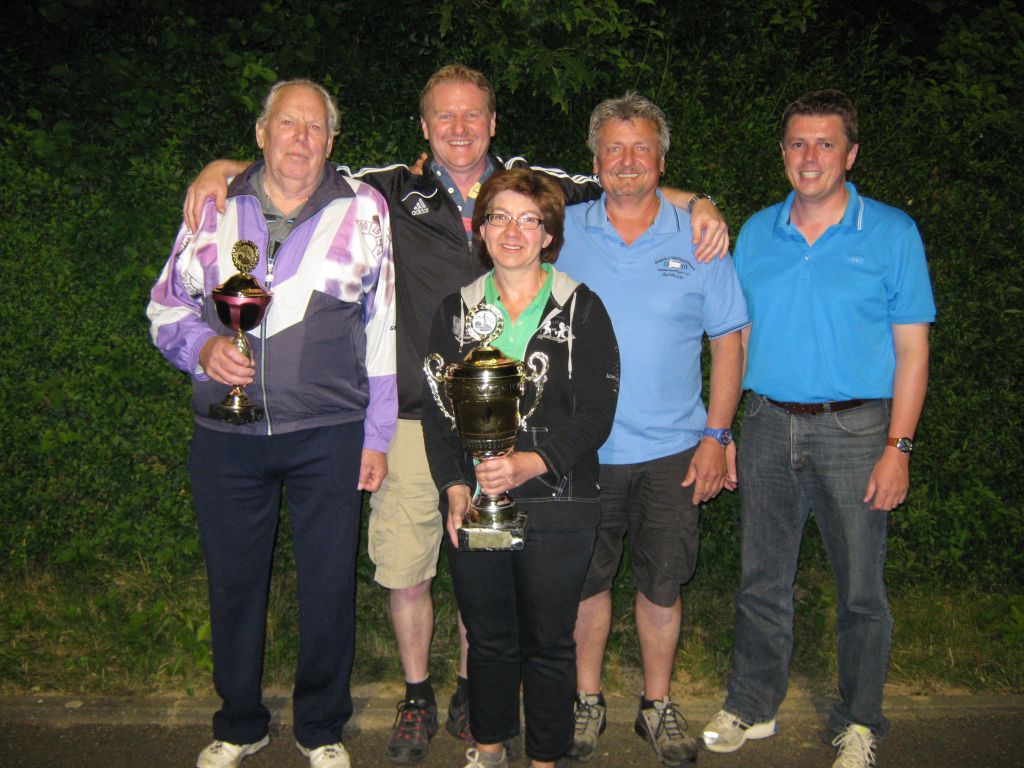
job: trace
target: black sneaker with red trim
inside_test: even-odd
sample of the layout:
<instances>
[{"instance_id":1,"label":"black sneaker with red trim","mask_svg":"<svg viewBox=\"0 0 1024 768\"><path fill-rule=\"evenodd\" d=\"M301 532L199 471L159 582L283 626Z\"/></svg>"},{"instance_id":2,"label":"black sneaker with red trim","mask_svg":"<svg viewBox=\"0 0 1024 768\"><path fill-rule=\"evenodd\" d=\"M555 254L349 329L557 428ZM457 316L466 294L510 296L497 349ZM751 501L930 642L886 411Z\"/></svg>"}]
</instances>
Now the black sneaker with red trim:
<instances>
[{"instance_id":1,"label":"black sneaker with red trim","mask_svg":"<svg viewBox=\"0 0 1024 768\"><path fill-rule=\"evenodd\" d=\"M446 727L447 732L458 739L469 742L474 741L469 722L469 703L468 696L460 698L454 693L449 703Z\"/></svg>"},{"instance_id":2,"label":"black sneaker with red trim","mask_svg":"<svg viewBox=\"0 0 1024 768\"><path fill-rule=\"evenodd\" d=\"M436 733L439 727L436 704L429 704L424 700L404 700L397 704L394 731L387 747L387 757L391 762L402 765L414 765L423 761L427 754L429 741Z\"/></svg>"}]
</instances>

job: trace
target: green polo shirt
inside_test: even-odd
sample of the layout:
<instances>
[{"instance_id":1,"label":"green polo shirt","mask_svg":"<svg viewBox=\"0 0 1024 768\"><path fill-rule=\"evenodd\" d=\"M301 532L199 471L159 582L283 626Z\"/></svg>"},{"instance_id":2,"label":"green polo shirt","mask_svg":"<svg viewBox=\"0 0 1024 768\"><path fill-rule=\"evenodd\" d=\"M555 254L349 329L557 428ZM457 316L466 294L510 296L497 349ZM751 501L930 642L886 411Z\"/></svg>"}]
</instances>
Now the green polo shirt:
<instances>
[{"instance_id":1,"label":"green polo shirt","mask_svg":"<svg viewBox=\"0 0 1024 768\"><path fill-rule=\"evenodd\" d=\"M494 283L493 270L485 277L485 301L499 308L504 318L504 327L502 333L491 343L501 351L506 357L519 360L523 360L528 342L540 324L544 310L551 292L552 277L550 264L542 263L541 267L546 274L545 282L529 305L522 311L514 324L510 320L507 310L502 303Z\"/></svg>"}]
</instances>

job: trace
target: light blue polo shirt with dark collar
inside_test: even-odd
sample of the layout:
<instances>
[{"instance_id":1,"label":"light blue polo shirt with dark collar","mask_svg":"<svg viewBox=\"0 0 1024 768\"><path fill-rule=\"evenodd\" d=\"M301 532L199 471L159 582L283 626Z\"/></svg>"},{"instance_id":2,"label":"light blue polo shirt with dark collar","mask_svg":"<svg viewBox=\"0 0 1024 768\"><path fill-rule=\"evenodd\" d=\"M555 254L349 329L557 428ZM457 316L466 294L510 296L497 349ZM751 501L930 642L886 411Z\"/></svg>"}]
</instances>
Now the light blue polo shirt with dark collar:
<instances>
[{"instance_id":1,"label":"light blue polo shirt with dark collar","mask_svg":"<svg viewBox=\"0 0 1024 768\"><path fill-rule=\"evenodd\" d=\"M612 432L598 453L602 464L640 463L672 455L698 444L707 421L702 399L701 350L704 333L713 339L748 325L746 305L730 258L701 265L694 257L689 213L670 205L659 193L660 208L651 227L632 244L626 244L608 219L604 199L566 208L565 243L556 266L599 294L611 318L620 350L621 370L620 392Z\"/></svg>"},{"instance_id":2,"label":"light blue polo shirt with dark collar","mask_svg":"<svg viewBox=\"0 0 1024 768\"><path fill-rule=\"evenodd\" d=\"M789 219L796 192L791 192L785 201L756 213L742 227L735 250L735 261L752 322L744 387L778 401L813 402L892 397L895 366L892 324L931 323L935 318L935 306L922 242L914 221L900 210L859 195L853 183L845 183L850 196L842 220L830 227L811 246Z\"/></svg>"}]
</instances>

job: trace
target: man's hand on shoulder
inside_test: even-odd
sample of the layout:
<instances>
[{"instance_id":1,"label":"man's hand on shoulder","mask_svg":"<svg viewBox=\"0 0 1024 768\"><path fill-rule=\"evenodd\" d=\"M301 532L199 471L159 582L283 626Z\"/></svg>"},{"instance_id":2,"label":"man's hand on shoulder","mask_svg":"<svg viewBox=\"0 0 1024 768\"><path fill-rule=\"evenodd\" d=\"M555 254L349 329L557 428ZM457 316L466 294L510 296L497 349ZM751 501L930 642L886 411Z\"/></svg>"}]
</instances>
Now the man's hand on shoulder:
<instances>
[{"instance_id":1,"label":"man's hand on shoulder","mask_svg":"<svg viewBox=\"0 0 1024 768\"><path fill-rule=\"evenodd\" d=\"M702 262L708 262L716 258L723 258L728 254L730 241L728 226L720 211L714 203L707 199L701 199L694 205L691 217L693 243L699 244L695 252L695 258Z\"/></svg>"},{"instance_id":2,"label":"man's hand on shoulder","mask_svg":"<svg viewBox=\"0 0 1024 768\"><path fill-rule=\"evenodd\" d=\"M251 163L231 160L215 160L204 167L188 188L183 207L183 216L185 224L191 231L196 232L201 221L204 207L208 198L213 198L218 212L224 214L228 179L247 169Z\"/></svg>"},{"instance_id":3,"label":"man's hand on shoulder","mask_svg":"<svg viewBox=\"0 0 1024 768\"><path fill-rule=\"evenodd\" d=\"M420 154L417 160L409 166L410 172L415 175L423 175L426 161L430 156L425 152Z\"/></svg>"},{"instance_id":4,"label":"man's hand on shoulder","mask_svg":"<svg viewBox=\"0 0 1024 768\"><path fill-rule=\"evenodd\" d=\"M724 258L729 252L729 230L724 218L714 202L705 195L698 199L696 194L676 188L663 186L658 188L664 198L673 206L691 212L692 242L697 245L694 257L701 262L708 262L716 258Z\"/></svg>"}]
</instances>

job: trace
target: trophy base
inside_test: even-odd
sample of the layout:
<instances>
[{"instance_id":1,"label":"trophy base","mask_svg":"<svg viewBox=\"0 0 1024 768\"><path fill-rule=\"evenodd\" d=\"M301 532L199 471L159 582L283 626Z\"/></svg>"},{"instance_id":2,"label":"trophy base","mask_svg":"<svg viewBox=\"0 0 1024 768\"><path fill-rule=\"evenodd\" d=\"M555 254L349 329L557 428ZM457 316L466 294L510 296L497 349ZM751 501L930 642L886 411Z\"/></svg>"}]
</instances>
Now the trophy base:
<instances>
[{"instance_id":1,"label":"trophy base","mask_svg":"<svg viewBox=\"0 0 1024 768\"><path fill-rule=\"evenodd\" d=\"M209 412L211 417L233 425L238 426L259 421L263 418L264 412L261 407L253 405L238 406L225 402L210 405Z\"/></svg>"},{"instance_id":2,"label":"trophy base","mask_svg":"<svg viewBox=\"0 0 1024 768\"><path fill-rule=\"evenodd\" d=\"M459 549L474 551L494 551L523 550L525 543L525 527L527 516L523 514L517 514L513 520L489 525L478 523L467 523L458 530Z\"/></svg>"}]
</instances>

